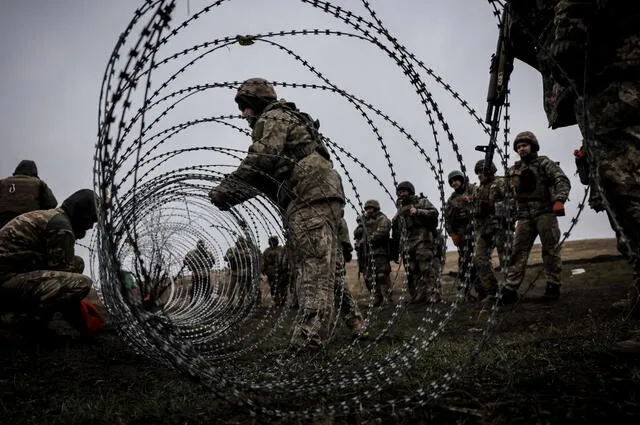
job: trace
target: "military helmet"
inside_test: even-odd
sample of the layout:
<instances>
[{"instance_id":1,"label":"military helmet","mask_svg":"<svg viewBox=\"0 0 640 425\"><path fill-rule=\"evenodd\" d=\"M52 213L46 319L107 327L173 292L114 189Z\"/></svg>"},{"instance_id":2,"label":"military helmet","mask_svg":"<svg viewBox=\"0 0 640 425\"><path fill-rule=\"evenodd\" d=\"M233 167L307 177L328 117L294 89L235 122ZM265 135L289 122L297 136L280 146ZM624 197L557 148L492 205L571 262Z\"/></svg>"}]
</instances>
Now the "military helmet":
<instances>
[{"instance_id":1,"label":"military helmet","mask_svg":"<svg viewBox=\"0 0 640 425\"><path fill-rule=\"evenodd\" d=\"M453 170L455 171L451 171L448 175L448 181L450 185L452 181L452 180L457 179L461 180L464 184L465 180L465 177L463 173L459 170Z\"/></svg>"},{"instance_id":2,"label":"military helmet","mask_svg":"<svg viewBox=\"0 0 640 425\"><path fill-rule=\"evenodd\" d=\"M276 236L270 236L268 240L268 243L270 247L277 247L279 243L278 237Z\"/></svg>"},{"instance_id":3,"label":"military helmet","mask_svg":"<svg viewBox=\"0 0 640 425\"><path fill-rule=\"evenodd\" d=\"M410 194L411 195L415 195L415 190L414 186L411 182L407 181L404 181L399 183L397 187L396 192L398 192L401 190L407 190Z\"/></svg>"},{"instance_id":4,"label":"military helmet","mask_svg":"<svg viewBox=\"0 0 640 425\"><path fill-rule=\"evenodd\" d=\"M525 141L530 144L533 152L539 151L539 143L536 137L531 131L525 131L518 134L515 138L513 144L513 150L517 152L517 143Z\"/></svg>"},{"instance_id":5,"label":"military helmet","mask_svg":"<svg viewBox=\"0 0 640 425\"><path fill-rule=\"evenodd\" d=\"M475 164L474 171L477 174L479 174L485 171L484 170L485 160L480 160ZM497 171L497 169L494 163L492 162L489 167L489 171L484 174L495 175Z\"/></svg>"},{"instance_id":6,"label":"military helmet","mask_svg":"<svg viewBox=\"0 0 640 425\"><path fill-rule=\"evenodd\" d=\"M367 200L364 205L364 209L366 209L370 207L375 209L379 211L380 209L380 205L378 201L376 200Z\"/></svg>"},{"instance_id":7,"label":"military helmet","mask_svg":"<svg viewBox=\"0 0 640 425\"><path fill-rule=\"evenodd\" d=\"M275 100L277 99L277 95L273 86L266 80L262 78L250 78L241 84L236 94L235 99L237 103L240 96L256 97L264 99Z\"/></svg>"}]
</instances>

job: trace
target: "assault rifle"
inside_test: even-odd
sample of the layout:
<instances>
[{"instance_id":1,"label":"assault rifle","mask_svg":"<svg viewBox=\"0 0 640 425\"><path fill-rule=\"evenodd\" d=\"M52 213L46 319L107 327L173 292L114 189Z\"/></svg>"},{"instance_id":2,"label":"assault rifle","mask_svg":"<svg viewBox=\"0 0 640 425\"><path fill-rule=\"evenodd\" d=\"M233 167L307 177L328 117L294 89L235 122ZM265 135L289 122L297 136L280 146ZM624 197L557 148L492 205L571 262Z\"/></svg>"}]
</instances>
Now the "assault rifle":
<instances>
[{"instance_id":1,"label":"assault rifle","mask_svg":"<svg viewBox=\"0 0 640 425\"><path fill-rule=\"evenodd\" d=\"M507 3L504 8L499 28L500 30L495 53L491 56L490 77L487 98L487 109L485 119L485 123L490 124L490 136L488 145L484 145L476 146L476 150L485 153L484 170L488 170L491 166L494 154L497 144L497 138L499 129L501 109L505 102L506 96L508 92L508 83L510 75L513 69L513 56L510 50L509 45L510 34L509 33L511 24L510 19L509 4Z\"/></svg>"}]
</instances>

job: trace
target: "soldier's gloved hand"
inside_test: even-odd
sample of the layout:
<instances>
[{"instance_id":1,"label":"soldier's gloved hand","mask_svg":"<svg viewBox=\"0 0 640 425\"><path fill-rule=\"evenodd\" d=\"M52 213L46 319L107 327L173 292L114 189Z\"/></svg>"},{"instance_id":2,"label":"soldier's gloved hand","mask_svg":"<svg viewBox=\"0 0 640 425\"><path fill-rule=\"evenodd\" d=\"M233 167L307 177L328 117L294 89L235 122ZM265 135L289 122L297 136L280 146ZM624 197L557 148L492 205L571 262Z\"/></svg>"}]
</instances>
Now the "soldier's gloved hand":
<instances>
[{"instance_id":1,"label":"soldier's gloved hand","mask_svg":"<svg viewBox=\"0 0 640 425\"><path fill-rule=\"evenodd\" d=\"M226 211L230 209L230 205L228 204L226 194L222 192L217 190L217 188L215 188L210 191L209 196L211 203L215 206L222 211Z\"/></svg>"},{"instance_id":2,"label":"soldier's gloved hand","mask_svg":"<svg viewBox=\"0 0 640 425\"><path fill-rule=\"evenodd\" d=\"M564 202L562 201L556 201L553 205L553 213L557 216L563 216L565 215L565 211Z\"/></svg>"},{"instance_id":3,"label":"soldier's gloved hand","mask_svg":"<svg viewBox=\"0 0 640 425\"><path fill-rule=\"evenodd\" d=\"M458 245L462 242L462 238L460 235L456 234L451 234L450 236L455 246L460 246Z\"/></svg>"}]
</instances>

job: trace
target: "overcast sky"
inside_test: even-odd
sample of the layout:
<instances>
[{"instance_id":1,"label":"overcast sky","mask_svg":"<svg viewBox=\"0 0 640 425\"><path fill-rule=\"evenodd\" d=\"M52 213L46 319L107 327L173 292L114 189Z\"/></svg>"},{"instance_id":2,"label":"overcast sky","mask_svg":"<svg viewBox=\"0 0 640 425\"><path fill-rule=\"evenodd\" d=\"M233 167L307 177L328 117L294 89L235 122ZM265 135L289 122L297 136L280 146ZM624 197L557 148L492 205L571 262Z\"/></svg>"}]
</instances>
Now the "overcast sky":
<instances>
[{"instance_id":1,"label":"overcast sky","mask_svg":"<svg viewBox=\"0 0 640 425\"><path fill-rule=\"evenodd\" d=\"M0 157L0 175L9 176L22 158L36 160L41 176L50 186L60 202L78 188L93 186L93 158L98 129L98 102L104 70L117 39L130 20L137 3L132 0L20 0L0 3L0 55L2 59L0 85L0 123L2 130L2 153ZM497 26L490 4L484 0L381 0L370 2L391 33L453 87L484 117L490 55L496 46ZM400 69L382 52L370 44L345 37L299 36L271 38L300 54L339 87L385 111L421 143L430 156L434 153L434 138L418 98ZM158 54L162 58L188 46L226 36L295 29L329 28L354 33L353 29L325 13L297 0L266 1L238 0L225 3L183 31ZM561 229L567 230L584 191L576 176L572 153L582 139L576 126L554 131L548 128L542 105L541 79L536 71L517 61L511 81L511 141L517 132L530 129L539 137L542 153L559 162L573 184L566 217L560 219ZM320 84L320 80L290 57L263 42L252 46L223 48L187 71L168 90L199 84L240 80L261 75L269 80ZM366 121L345 100L336 95L309 89L277 88L279 96L294 101L303 110L320 119L323 133L364 161L391 191L391 176L378 143ZM433 174L404 137L377 117L376 124L391 156L399 180L409 179L439 206L440 202ZM433 79L422 73L457 141L469 170L480 157L473 147L488 140L478 125ZM215 89L195 98L164 121L154 133L179 122L202 117L238 113L230 89ZM172 142L173 147L217 145L245 149L251 141L234 130L211 125L193 130ZM585 211L571 239L613 237L605 215ZM384 199L384 192L357 165L345 162L352 173L362 200L379 198L387 215L393 215L391 199ZM178 1L173 24L183 20L208 3L200 0ZM446 136L438 127L445 173L459 168ZM207 158L182 157L166 165L170 170L197 160L200 164L225 162L220 158ZM365 15L359 1L340 1L340 5ZM154 74L153 82L159 84L175 67L168 66ZM240 119L229 122L247 128ZM355 214L347 212L352 227ZM353 199L353 191L347 187L347 195Z\"/></svg>"}]
</instances>

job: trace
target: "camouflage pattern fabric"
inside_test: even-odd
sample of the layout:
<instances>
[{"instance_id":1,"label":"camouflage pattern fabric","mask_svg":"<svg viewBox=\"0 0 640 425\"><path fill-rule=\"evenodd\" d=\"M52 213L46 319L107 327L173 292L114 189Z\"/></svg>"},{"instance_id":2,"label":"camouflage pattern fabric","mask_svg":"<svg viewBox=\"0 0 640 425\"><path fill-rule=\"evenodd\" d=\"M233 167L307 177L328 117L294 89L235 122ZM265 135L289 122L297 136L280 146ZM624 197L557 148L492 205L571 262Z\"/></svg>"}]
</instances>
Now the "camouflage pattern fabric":
<instances>
[{"instance_id":1,"label":"camouflage pattern fabric","mask_svg":"<svg viewBox=\"0 0 640 425\"><path fill-rule=\"evenodd\" d=\"M257 266L254 262L251 246L246 239L242 238L237 241L236 245L228 249L223 258L228 263L230 271L230 280L228 286L224 292L227 297L229 297L234 304L240 303L247 299L251 292L253 280L252 272L253 268ZM257 299L256 302L260 303L262 299Z\"/></svg>"},{"instance_id":2,"label":"camouflage pattern fabric","mask_svg":"<svg viewBox=\"0 0 640 425\"><path fill-rule=\"evenodd\" d=\"M215 258L213 254L205 249L197 248L188 252L185 257L183 263L190 270L192 274L191 286L189 292L190 299L194 299L197 295L211 296L212 292L210 269L215 265Z\"/></svg>"},{"instance_id":3,"label":"camouflage pattern fabric","mask_svg":"<svg viewBox=\"0 0 640 425\"><path fill-rule=\"evenodd\" d=\"M355 299L349 290L346 285L346 272L344 254L339 253L337 257L334 282L334 307L345 324L352 330L356 329L362 325L363 319L358 307ZM338 239L340 242L339 250L348 249L353 250L350 243L348 226L345 219L341 216L338 232Z\"/></svg>"},{"instance_id":4,"label":"camouflage pattern fabric","mask_svg":"<svg viewBox=\"0 0 640 425\"><path fill-rule=\"evenodd\" d=\"M505 179L495 176L489 176L487 180L481 183L473 198L474 210L474 215L476 222L476 235L474 255L474 264L477 274L477 280L475 284L478 294L481 298L497 290L497 279L494 273L491 258L493 250L497 247L502 264L506 230L503 217L498 216L504 211L505 195Z\"/></svg>"},{"instance_id":5,"label":"camouflage pattern fabric","mask_svg":"<svg viewBox=\"0 0 640 425\"><path fill-rule=\"evenodd\" d=\"M267 277L271 295L276 305L281 307L286 302L289 283L288 260L285 247L280 246L266 248L262 255L262 268L261 272Z\"/></svg>"},{"instance_id":6,"label":"camouflage pattern fabric","mask_svg":"<svg viewBox=\"0 0 640 425\"><path fill-rule=\"evenodd\" d=\"M517 290L524 278L529 254L533 246L535 240L539 235L542 245L542 256L545 273L546 273L547 283L560 285L562 282L561 278L562 266L560 251L556 251L556 247L559 242L561 233L558 224L557 217L552 213L543 214L531 219L526 219L518 220L514 236L513 251L508 266L506 277L506 284L512 288Z\"/></svg>"},{"instance_id":7,"label":"camouflage pattern fabric","mask_svg":"<svg viewBox=\"0 0 640 425\"><path fill-rule=\"evenodd\" d=\"M298 303L301 310L299 319L294 327L291 343L295 346L311 345L317 347L324 346L328 337L328 326L334 304L336 277L343 273L340 269L343 259L337 235L341 214L342 203L337 202L323 202L291 210L288 216L289 236L294 258Z\"/></svg>"},{"instance_id":8,"label":"camouflage pattern fabric","mask_svg":"<svg viewBox=\"0 0 640 425\"><path fill-rule=\"evenodd\" d=\"M400 252L405 254L403 258L407 274L408 288L413 302L422 302L428 299L439 299L438 289L436 285L437 280L436 271L433 267L433 260L435 253L435 241L434 236L437 226L438 211L427 199L412 195L408 199L398 201L398 210L392 221L393 238L401 240ZM406 240L400 239L404 228L406 232ZM412 207L416 209L414 214L410 214Z\"/></svg>"},{"instance_id":9,"label":"camouflage pattern fabric","mask_svg":"<svg viewBox=\"0 0 640 425\"><path fill-rule=\"evenodd\" d=\"M361 263L363 267L365 284L370 291L374 291L376 298L375 305L391 301L391 282L390 278L391 268L389 254L389 249L391 226L391 222L385 214L378 210L370 214L366 214L362 217L364 229L361 240L362 247L361 250L362 256Z\"/></svg>"},{"instance_id":10,"label":"camouflage pattern fabric","mask_svg":"<svg viewBox=\"0 0 640 425\"><path fill-rule=\"evenodd\" d=\"M73 253L75 240L67 217L61 209L52 209L29 212L16 218L0 230L0 301L5 309L32 311L39 309L54 310L64 303L79 301L87 295L92 285L91 278L81 274L85 262Z\"/></svg>"}]
</instances>

